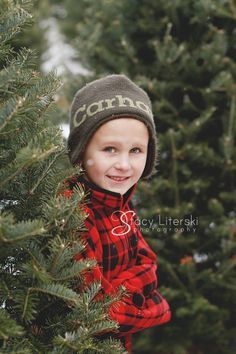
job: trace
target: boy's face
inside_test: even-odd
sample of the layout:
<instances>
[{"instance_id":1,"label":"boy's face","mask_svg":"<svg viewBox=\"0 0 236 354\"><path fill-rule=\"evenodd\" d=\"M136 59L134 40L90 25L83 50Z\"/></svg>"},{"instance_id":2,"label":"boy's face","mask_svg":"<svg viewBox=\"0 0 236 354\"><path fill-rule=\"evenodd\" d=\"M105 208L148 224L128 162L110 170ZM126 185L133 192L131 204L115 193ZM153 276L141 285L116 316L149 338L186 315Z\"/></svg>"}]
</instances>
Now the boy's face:
<instances>
[{"instance_id":1,"label":"boy's face","mask_svg":"<svg viewBox=\"0 0 236 354\"><path fill-rule=\"evenodd\" d=\"M85 150L83 161L83 165L87 178L101 188L117 193L124 194L139 180L144 170L146 162L149 136L147 128L144 123L136 119L135 118L119 118L111 120L99 127L90 140Z\"/></svg>"}]
</instances>

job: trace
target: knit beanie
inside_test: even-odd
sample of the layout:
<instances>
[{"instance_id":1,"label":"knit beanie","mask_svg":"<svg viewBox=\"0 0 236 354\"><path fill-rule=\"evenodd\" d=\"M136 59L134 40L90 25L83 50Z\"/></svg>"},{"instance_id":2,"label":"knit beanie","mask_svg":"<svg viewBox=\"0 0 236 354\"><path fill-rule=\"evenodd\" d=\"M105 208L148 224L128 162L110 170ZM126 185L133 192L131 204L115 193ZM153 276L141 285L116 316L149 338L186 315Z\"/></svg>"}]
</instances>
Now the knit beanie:
<instances>
[{"instance_id":1,"label":"knit beanie","mask_svg":"<svg viewBox=\"0 0 236 354\"><path fill-rule=\"evenodd\" d=\"M75 95L70 108L70 132L68 142L69 157L72 165L82 162L83 157L83 153L89 140L99 127L110 120L125 117L134 118L142 122L147 126L149 133L149 140L147 158L146 164L141 178L146 178L152 175L155 171L155 167L157 156L157 146L155 126L152 111L151 102L146 92L139 87L124 75L110 75L91 82L78 91Z\"/></svg>"}]
</instances>

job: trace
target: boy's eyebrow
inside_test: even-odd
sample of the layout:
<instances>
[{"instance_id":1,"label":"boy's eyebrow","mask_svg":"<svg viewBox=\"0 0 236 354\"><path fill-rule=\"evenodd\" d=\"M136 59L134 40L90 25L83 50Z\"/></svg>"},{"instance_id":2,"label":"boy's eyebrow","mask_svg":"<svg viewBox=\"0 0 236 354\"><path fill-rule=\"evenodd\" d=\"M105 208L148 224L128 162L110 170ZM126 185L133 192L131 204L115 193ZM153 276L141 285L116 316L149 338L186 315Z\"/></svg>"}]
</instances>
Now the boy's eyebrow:
<instances>
[{"instance_id":1,"label":"boy's eyebrow","mask_svg":"<svg viewBox=\"0 0 236 354\"><path fill-rule=\"evenodd\" d=\"M103 145L107 145L111 146L115 145L120 146L122 145L122 143L118 141L104 140L106 141L102 141L101 144ZM135 147L137 146L146 148L144 147L147 147L147 145L142 143L143 142L138 141L134 143L131 145Z\"/></svg>"}]
</instances>

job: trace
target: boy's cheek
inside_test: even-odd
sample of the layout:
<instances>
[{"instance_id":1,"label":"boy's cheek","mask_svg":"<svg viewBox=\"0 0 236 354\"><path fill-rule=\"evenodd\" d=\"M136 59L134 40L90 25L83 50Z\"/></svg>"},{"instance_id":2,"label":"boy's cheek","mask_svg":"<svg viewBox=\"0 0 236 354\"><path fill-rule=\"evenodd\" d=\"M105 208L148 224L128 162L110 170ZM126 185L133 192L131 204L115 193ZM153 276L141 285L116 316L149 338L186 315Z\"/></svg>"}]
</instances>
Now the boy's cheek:
<instances>
[{"instance_id":1,"label":"boy's cheek","mask_svg":"<svg viewBox=\"0 0 236 354\"><path fill-rule=\"evenodd\" d=\"M90 158L85 161L85 166L92 167L95 163L94 159Z\"/></svg>"}]
</instances>

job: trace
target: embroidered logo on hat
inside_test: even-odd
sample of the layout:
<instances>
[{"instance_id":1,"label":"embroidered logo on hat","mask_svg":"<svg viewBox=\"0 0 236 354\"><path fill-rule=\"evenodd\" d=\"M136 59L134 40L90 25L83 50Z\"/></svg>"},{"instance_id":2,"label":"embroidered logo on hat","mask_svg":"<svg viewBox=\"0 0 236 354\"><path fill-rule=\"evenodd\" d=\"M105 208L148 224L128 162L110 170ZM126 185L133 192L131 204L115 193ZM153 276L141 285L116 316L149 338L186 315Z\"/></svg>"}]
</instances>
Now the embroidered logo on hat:
<instances>
[{"instance_id":1,"label":"embroidered logo on hat","mask_svg":"<svg viewBox=\"0 0 236 354\"><path fill-rule=\"evenodd\" d=\"M79 126L89 117L91 117L103 111L111 109L115 109L121 107L128 107L142 110L148 114L152 116L152 112L148 106L143 102L139 100L132 100L131 98L122 96L123 95L115 95L115 96L97 101L91 103L91 104L87 105L85 104L79 107L76 111L73 118L73 123L74 127L78 127Z\"/></svg>"}]
</instances>

